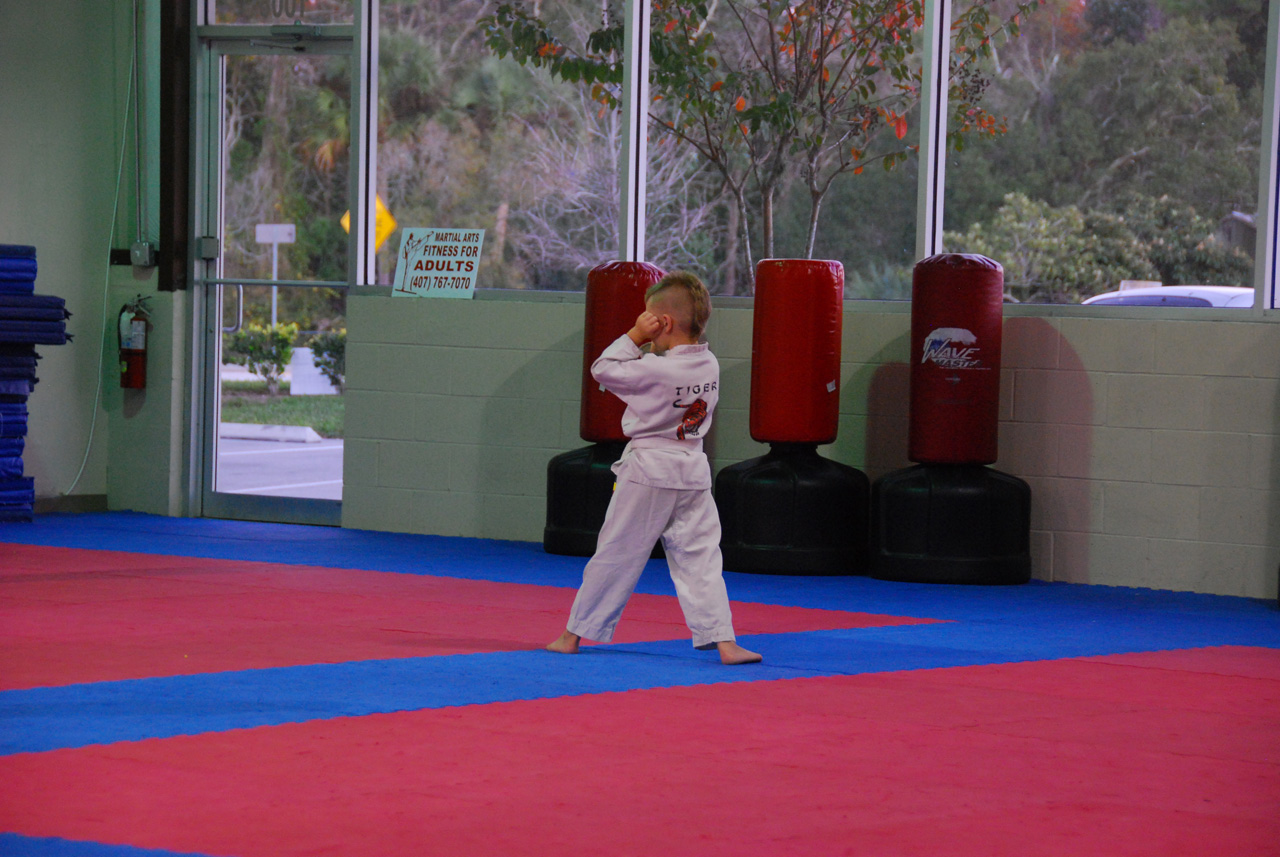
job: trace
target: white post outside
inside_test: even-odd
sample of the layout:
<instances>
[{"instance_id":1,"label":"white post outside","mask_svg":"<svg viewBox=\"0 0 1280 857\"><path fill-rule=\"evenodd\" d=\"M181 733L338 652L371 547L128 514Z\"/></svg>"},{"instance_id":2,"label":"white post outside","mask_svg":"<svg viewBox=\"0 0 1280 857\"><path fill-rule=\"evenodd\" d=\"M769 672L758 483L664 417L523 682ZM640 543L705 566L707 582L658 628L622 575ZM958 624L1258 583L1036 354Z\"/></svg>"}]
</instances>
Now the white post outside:
<instances>
[{"instance_id":1,"label":"white post outside","mask_svg":"<svg viewBox=\"0 0 1280 857\"><path fill-rule=\"evenodd\" d=\"M278 244L288 244L296 242L296 224L257 224L255 232L255 238L258 244L271 244L272 266L271 278L274 283L278 278ZM273 328L277 323L277 297L278 287L272 284L271 291L271 324Z\"/></svg>"}]
</instances>

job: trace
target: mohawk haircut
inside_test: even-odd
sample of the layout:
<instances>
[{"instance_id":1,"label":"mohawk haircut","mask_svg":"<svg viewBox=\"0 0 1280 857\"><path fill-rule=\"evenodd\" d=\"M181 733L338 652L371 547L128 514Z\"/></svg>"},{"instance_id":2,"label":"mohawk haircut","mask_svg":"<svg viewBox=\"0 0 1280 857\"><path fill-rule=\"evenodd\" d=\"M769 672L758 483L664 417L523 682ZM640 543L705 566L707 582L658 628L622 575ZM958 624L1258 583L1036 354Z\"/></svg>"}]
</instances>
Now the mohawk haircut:
<instances>
[{"instance_id":1,"label":"mohawk haircut","mask_svg":"<svg viewBox=\"0 0 1280 857\"><path fill-rule=\"evenodd\" d=\"M681 322L694 337L701 337L704 331L711 312L710 295L701 280L693 274L685 271L673 271L662 278L647 290L645 296L646 301L669 292L678 293L687 312L682 313Z\"/></svg>"}]
</instances>

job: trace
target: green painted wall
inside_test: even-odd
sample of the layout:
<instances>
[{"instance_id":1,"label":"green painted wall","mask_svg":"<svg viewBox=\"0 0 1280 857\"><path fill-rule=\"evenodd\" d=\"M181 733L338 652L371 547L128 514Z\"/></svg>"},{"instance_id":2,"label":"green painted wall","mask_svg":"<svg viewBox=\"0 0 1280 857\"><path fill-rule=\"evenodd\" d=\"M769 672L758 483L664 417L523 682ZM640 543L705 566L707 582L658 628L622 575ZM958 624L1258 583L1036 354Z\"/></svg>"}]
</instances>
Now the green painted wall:
<instances>
[{"instance_id":1,"label":"green painted wall","mask_svg":"<svg viewBox=\"0 0 1280 857\"><path fill-rule=\"evenodd\" d=\"M185 395L170 384L173 347L173 298L159 298L159 324L151 343L151 371L166 380L127 404L118 387L113 324L121 303L139 292L154 294L154 271L107 266L110 247L127 248L136 238L134 121L125 117L132 48L132 2L76 2L72 0L10 0L0 6L0 186L0 242L36 245L39 265L37 292L63 296L74 316L67 324L76 341L68 346L41 346L40 382L30 400L30 432L24 457L26 474L35 477L37 497L45 505L111 497L113 506L164 512L177 511L170 469L174 396ZM144 63L142 87L145 115L154 130L158 98L158 62ZM155 147L144 147L144 197L157 206ZM151 29L150 49L154 55L157 2L146 0L144 31ZM126 454L132 440L146 438L136 454ZM153 241L158 217L148 217ZM178 313L187 313L186 301L178 298ZM112 222L119 175L119 205Z\"/></svg>"},{"instance_id":2,"label":"green painted wall","mask_svg":"<svg viewBox=\"0 0 1280 857\"><path fill-rule=\"evenodd\" d=\"M1044 310L1010 310L1004 326L999 469L1025 479L1033 486L1033 573L1041 579L1275 597L1280 559L1280 326L1272 320L1160 320L1035 314ZM545 520L546 464L554 454L585 445L577 435L583 310L581 304L491 300L455 301L360 297L350 300L344 525L371 529L540 541ZM840 436L823 454L866 471L872 479L911 463L906 458L909 316L906 305L848 304L843 323ZM722 364L721 402L708 446L715 469L766 452L748 433L752 310L741 305L716 308L707 335Z\"/></svg>"}]
</instances>

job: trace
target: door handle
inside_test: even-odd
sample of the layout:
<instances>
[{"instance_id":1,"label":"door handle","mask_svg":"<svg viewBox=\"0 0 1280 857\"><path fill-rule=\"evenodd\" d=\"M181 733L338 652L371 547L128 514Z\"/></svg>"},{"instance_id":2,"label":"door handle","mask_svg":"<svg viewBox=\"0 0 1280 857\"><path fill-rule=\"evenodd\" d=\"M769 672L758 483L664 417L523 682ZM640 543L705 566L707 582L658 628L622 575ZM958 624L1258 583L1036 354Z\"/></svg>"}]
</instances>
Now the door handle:
<instances>
[{"instance_id":1,"label":"door handle","mask_svg":"<svg viewBox=\"0 0 1280 857\"><path fill-rule=\"evenodd\" d=\"M223 325L222 332L228 334L233 334L239 331L243 327L244 305L244 285L236 285L238 295L237 302L237 319L235 325L228 327Z\"/></svg>"}]
</instances>

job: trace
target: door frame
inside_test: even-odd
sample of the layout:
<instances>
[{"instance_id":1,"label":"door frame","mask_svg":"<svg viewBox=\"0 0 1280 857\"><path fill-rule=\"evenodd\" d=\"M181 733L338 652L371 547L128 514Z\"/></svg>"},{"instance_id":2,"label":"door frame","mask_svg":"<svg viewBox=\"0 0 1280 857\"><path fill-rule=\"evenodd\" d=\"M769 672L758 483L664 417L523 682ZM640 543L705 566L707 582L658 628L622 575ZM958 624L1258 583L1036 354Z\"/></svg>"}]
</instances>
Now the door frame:
<instances>
[{"instance_id":1,"label":"door frame","mask_svg":"<svg viewBox=\"0 0 1280 857\"><path fill-rule=\"evenodd\" d=\"M213 485L220 404L216 361L220 361L223 285L256 283L250 280L230 281L220 278L223 91L224 57L231 55L287 54L299 51L318 54L347 55L351 57L349 205L352 226L348 236L347 282L279 280L276 286L350 288L372 284L374 265L374 189L376 178L376 73L369 73L377 57L377 0L353 0L355 23L336 25L211 25L203 23L211 13L204 0L191 0L197 26L192 28L191 199L189 231L192 263L192 344L187 506L192 516L338 526L341 522L341 501L214 492Z\"/></svg>"}]
</instances>

